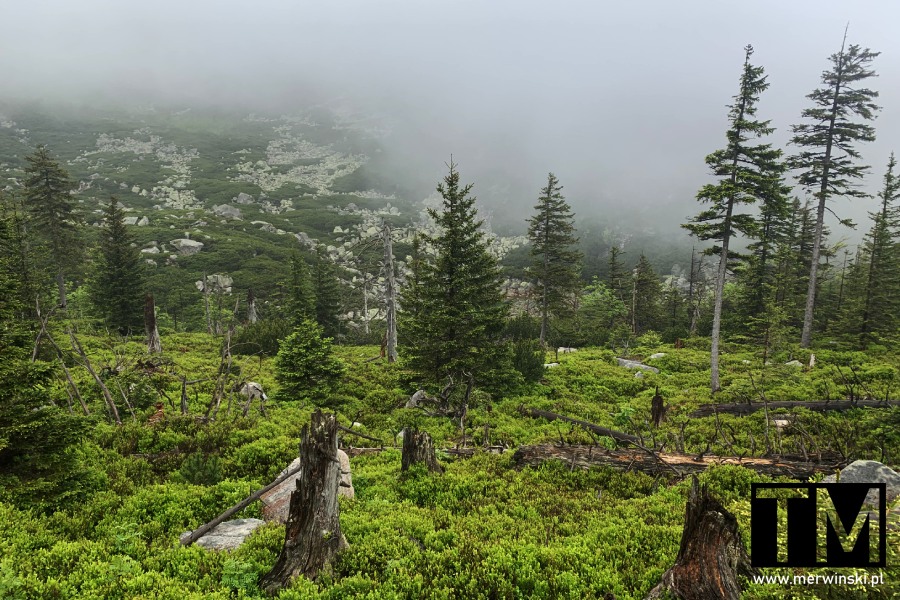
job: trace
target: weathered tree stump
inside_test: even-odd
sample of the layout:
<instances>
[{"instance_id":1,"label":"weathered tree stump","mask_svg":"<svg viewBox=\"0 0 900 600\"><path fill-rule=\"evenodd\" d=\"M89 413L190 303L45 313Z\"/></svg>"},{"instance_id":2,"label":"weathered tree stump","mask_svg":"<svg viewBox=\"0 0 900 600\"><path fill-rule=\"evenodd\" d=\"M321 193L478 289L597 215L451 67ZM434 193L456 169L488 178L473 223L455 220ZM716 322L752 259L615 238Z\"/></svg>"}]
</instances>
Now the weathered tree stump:
<instances>
[{"instance_id":1,"label":"weathered tree stump","mask_svg":"<svg viewBox=\"0 0 900 600\"><path fill-rule=\"evenodd\" d=\"M424 463L429 472L443 473L444 469L437 461L432 440L428 433L414 429L405 428L403 431L403 439L401 465L401 471L406 471L412 466L419 463Z\"/></svg>"},{"instance_id":2,"label":"weathered tree stump","mask_svg":"<svg viewBox=\"0 0 900 600\"><path fill-rule=\"evenodd\" d=\"M664 404L664 400L659 392L659 388L657 385L654 397L652 398L651 405L651 421L654 427L659 427L664 419L665 417L666 408Z\"/></svg>"},{"instance_id":3,"label":"weathered tree stump","mask_svg":"<svg viewBox=\"0 0 900 600\"><path fill-rule=\"evenodd\" d=\"M749 575L753 573L748 555L741 539L736 518L709 494L705 486L701 487L694 475L687 504L685 522L680 548L675 565L663 574L661 581L648 595L646 600L654 600L673 596L683 600L740 600L739 575Z\"/></svg>"},{"instance_id":4,"label":"weathered tree stump","mask_svg":"<svg viewBox=\"0 0 900 600\"><path fill-rule=\"evenodd\" d=\"M297 480L297 489L291 493L289 512L286 527L285 543L273 569L261 579L261 586L268 594L275 594L299 575L312 579L329 566L335 555L347 545L340 528L339 515L338 490L341 479L341 467L337 454L337 421L334 415L326 415L318 410L311 415L311 423L302 430L300 452L300 476Z\"/></svg>"}]
</instances>

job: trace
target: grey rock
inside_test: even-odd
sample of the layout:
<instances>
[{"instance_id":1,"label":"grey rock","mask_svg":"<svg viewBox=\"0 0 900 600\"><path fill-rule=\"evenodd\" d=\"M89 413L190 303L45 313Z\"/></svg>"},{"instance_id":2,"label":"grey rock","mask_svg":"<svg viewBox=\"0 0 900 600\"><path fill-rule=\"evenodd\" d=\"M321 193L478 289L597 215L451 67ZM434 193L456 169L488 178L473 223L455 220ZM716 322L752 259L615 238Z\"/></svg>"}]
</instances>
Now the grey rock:
<instances>
[{"instance_id":1,"label":"grey rock","mask_svg":"<svg viewBox=\"0 0 900 600\"><path fill-rule=\"evenodd\" d=\"M786 363L785 362L785 366L797 367L801 367L801 369L804 365L800 361L796 360L793 360Z\"/></svg>"},{"instance_id":2,"label":"grey rock","mask_svg":"<svg viewBox=\"0 0 900 600\"><path fill-rule=\"evenodd\" d=\"M201 250L204 244L201 242L185 238L170 240L170 244L176 249L179 254L187 256L195 254Z\"/></svg>"},{"instance_id":3,"label":"grey rock","mask_svg":"<svg viewBox=\"0 0 900 600\"><path fill-rule=\"evenodd\" d=\"M131 226L137 225L139 219L140 218L136 217L131 216L133 217L125 217L123 220L124 224L129 225L133 225Z\"/></svg>"},{"instance_id":4,"label":"grey rock","mask_svg":"<svg viewBox=\"0 0 900 600\"><path fill-rule=\"evenodd\" d=\"M857 460L840 471L839 483L886 483L886 502L889 507L900 495L900 474L880 462L868 460ZM873 489L867 497L867 502L876 505L877 494ZM836 475L830 475L823 479L823 483L834 483L839 481Z\"/></svg>"},{"instance_id":5,"label":"grey rock","mask_svg":"<svg viewBox=\"0 0 900 600\"><path fill-rule=\"evenodd\" d=\"M405 408L414 408L418 407L419 403L425 398L425 391L420 389L415 392L405 404Z\"/></svg>"},{"instance_id":6,"label":"grey rock","mask_svg":"<svg viewBox=\"0 0 900 600\"><path fill-rule=\"evenodd\" d=\"M249 519L240 519L223 522L195 542L199 546L211 550L233 550L239 547L249 535L265 522L259 519L251 518ZM181 534L181 540L190 535L191 531Z\"/></svg>"},{"instance_id":7,"label":"grey rock","mask_svg":"<svg viewBox=\"0 0 900 600\"><path fill-rule=\"evenodd\" d=\"M665 353L659 352L661 353L655 353L649 356L649 360L656 360L664 357L668 355Z\"/></svg>"},{"instance_id":8,"label":"grey rock","mask_svg":"<svg viewBox=\"0 0 900 600\"><path fill-rule=\"evenodd\" d=\"M630 369L638 369L655 373L659 373L659 369L639 362L626 359L622 358L616 358L618 366L624 367Z\"/></svg>"},{"instance_id":9,"label":"grey rock","mask_svg":"<svg viewBox=\"0 0 900 600\"><path fill-rule=\"evenodd\" d=\"M639 370L635 373L635 379L643 379L644 377L643 371Z\"/></svg>"},{"instance_id":10,"label":"grey rock","mask_svg":"<svg viewBox=\"0 0 900 600\"><path fill-rule=\"evenodd\" d=\"M159 247L153 246L152 247L146 248L141 249L141 253L150 254L158 254L160 251Z\"/></svg>"},{"instance_id":11,"label":"grey rock","mask_svg":"<svg viewBox=\"0 0 900 600\"><path fill-rule=\"evenodd\" d=\"M560 354L577 352L577 348L564 347L559 347L556 352Z\"/></svg>"},{"instance_id":12,"label":"grey rock","mask_svg":"<svg viewBox=\"0 0 900 600\"><path fill-rule=\"evenodd\" d=\"M543 366L546 368L554 368L559 366L559 363L554 363L545 363Z\"/></svg>"},{"instance_id":13,"label":"grey rock","mask_svg":"<svg viewBox=\"0 0 900 600\"><path fill-rule=\"evenodd\" d=\"M137 226L148 226L150 223L148 217L144 216L143 215L136 223Z\"/></svg>"},{"instance_id":14,"label":"grey rock","mask_svg":"<svg viewBox=\"0 0 900 600\"><path fill-rule=\"evenodd\" d=\"M242 217L241 209L227 204L213 206L212 211L217 216L240 220Z\"/></svg>"},{"instance_id":15,"label":"grey rock","mask_svg":"<svg viewBox=\"0 0 900 600\"><path fill-rule=\"evenodd\" d=\"M248 194L241 192L238 196L233 199L237 204L248 205L254 203L254 198Z\"/></svg>"}]
</instances>

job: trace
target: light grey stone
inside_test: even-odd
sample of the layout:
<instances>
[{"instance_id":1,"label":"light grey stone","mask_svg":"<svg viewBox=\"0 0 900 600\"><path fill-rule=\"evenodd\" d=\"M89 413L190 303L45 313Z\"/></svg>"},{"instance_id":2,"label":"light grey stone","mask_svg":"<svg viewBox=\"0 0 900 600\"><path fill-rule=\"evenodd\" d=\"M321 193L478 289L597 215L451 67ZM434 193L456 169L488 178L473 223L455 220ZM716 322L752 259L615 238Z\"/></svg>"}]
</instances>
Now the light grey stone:
<instances>
[{"instance_id":1,"label":"light grey stone","mask_svg":"<svg viewBox=\"0 0 900 600\"><path fill-rule=\"evenodd\" d=\"M240 220L242 217L241 209L227 204L213 206L212 211L217 216Z\"/></svg>"},{"instance_id":2,"label":"light grey stone","mask_svg":"<svg viewBox=\"0 0 900 600\"><path fill-rule=\"evenodd\" d=\"M170 240L170 244L177 250L179 254L187 256L195 254L201 250L204 245L202 242L185 238Z\"/></svg>"},{"instance_id":3,"label":"light grey stone","mask_svg":"<svg viewBox=\"0 0 900 600\"><path fill-rule=\"evenodd\" d=\"M240 519L223 522L195 542L199 546L211 550L233 550L239 547L249 535L265 522L259 519L251 518L249 519ZM192 532L188 531L181 535L181 540Z\"/></svg>"},{"instance_id":4,"label":"light grey stone","mask_svg":"<svg viewBox=\"0 0 900 600\"><path fill-rule=\"evenodd\" d=\"M622 358L616 358L618 365L629 369L638 369L655 373L659 373L659 369L639 362L626 359Z\"/></svg>"},{"instance_id":5,"label":"light grey stone","mask_svg":"<svg viewBox=\"0 0 900 600\"><path fill-rule=\"evenodd\" d=\"M857 460L840 471L839 481L837 475L830 475L823 479L823 483L886 483L886 502L889 507L900 495L900 474L889 467L879 462L870 460ZM867 497L867 502L874 505L878 494L873 490Z\"/></svg>"}]
</instances>

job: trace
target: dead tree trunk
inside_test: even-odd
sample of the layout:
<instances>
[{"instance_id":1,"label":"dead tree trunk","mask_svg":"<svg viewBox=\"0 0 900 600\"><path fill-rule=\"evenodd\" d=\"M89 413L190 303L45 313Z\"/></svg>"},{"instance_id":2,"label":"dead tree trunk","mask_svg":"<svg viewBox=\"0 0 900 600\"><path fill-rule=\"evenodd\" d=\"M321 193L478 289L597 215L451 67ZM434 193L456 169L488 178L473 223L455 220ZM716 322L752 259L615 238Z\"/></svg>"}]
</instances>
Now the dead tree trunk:
<instances>
[{"instance_id":1,"label":"dead tree trunk","mask_svg":"<svg viewBox=\"0 0 900 600\"><path fill-rule=\"evenodd\" d=\"M390 225L386 222L383 229L384 251L385 293L386 323L387 327L386 336L386 353L388 362L393 363L397 361L397 325L396 321L397 299L397 290L395 281L391 234Z\"/></svg>"},{"instance_id":2,"label":"dead tree trunk","mask_svg":"<svg viewBox=\"0 0 900 600\"><path fill-rule=\"evenodd\" d=\"M659 393L659 389L657 385L655 394L651 402L651 421L654 427L659 427L664 419L666 410L662 396Z\"/></svg>"},{"instance_id":3,"label":"dead tree trunk","mask_svg":"<svg viewBox=\"0 0 900 600\"><path fill-rule=\"evenodd\" d=\"M740 466L771 477L788 477L804 481L819 473L830 474L843 465L841 461L813 462L804 462L786 458L729 457L705 454L701 456L677 453L649 452L645 449L628 449L608 450L602 447L583 445L570 445L538 444L521 446L513 454L512 462L516 467L535 466L551 460L559 460L571 467L589 469L593 467L607 466L619 469L639 471L653 475L676 474L680 476L700 473L715 465L729 465Z\"/></svg>"},{"instance_id":4,"label":"dead tree trunk","mask_svg":"<svg viewBox=\"0 0 900 600\"><path fill-rule=\"evenodd\" d=\"M743 404L739 403L717 404L707 404L692 412L689 416L695 418L711 416L717 413L724 413L738 415L745 415L762 410L770 410L803 408L813 411L821 412L834 411L844 411L859 408L882 408L886 409L900 406L900 401L891 401L863 399L850 401L778 401L762 403Z\"/></svg>"},{"instance_id":5,"label":"dead tree trunk","mask_svg":"<svg viewBox=\"0 0 900 600\"><path fill-rule=\"evenodd\" d=\"M404 428L403 433L403 439L401 465L401 471L406 471L412 466L419 463L424 463L429 472L443 473L444 469L437 461L433 444L431 437L427 432L420 432L415 429Z\"/></svg>"},{"instance_id":6,"label":"dead tree trunk","mask_svg":"<svg viewBox=\"0 0 900 600\"><path fill-rule=\"evenodd\" d=\"M654 600L671 597L686 600L740 600L739 575L749 575L753 573L748 555L741 539L736 518L709 494L705 486L701 487L694 476L687 504L684 528L679 552L674 566L664 573L659 584L649 593L646 600Z\"/></svg>"},{"instance_id":7,"label":"dead tree trunk","mask_svg":"<svg viewBox=\"0 0 900 600\"><path fill-rule=\"evenodd\" d=\"M258 316L256 306L256 299L253 293L252 289L248 289L247 297L248 309L248 324L255 324L258 320Z\"/></svg>"},{"instance_id":8,"label":"dead tree trunk","mask_svg":"<svg viewBox=\"0 0 900 600\"><path fill-rule=\"evenodd\" d=\"M267 593L272 594L289 585L292 579L299 575L314 579L329 566L335 555L347 545L341 532L339 516L338 490L341 480L341 466L337 454L337 421L334 415L326 415L318 410L311 415L311 423L302 430L300 451L301 465L296 490L292 492L286 530L285 543L273 569L261 579L261 586Z\"/></svg>"},{"instance_id":9,"label":"dead tree trunk","mask_svg":"<svg viewBox=\"0 0 900 600\"><path fill-rule=\"evenodd\" d=\"M144 316L145 330L148 342L148 353L157 354L162 352L161 342L157 326L157 321L155 313L155 304L153 294L147 293L145 299Z\"/></svg>"}]
</instances>

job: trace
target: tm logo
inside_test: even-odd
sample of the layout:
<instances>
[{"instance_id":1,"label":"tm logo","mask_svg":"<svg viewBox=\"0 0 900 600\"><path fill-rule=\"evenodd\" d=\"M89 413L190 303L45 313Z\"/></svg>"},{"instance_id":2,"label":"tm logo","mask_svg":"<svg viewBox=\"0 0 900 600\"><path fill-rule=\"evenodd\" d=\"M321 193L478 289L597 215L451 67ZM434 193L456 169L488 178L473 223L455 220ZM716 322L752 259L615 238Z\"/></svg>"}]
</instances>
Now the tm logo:
<instances>
[{"instance_id":1,"label":"tm logo","mask_svg":"<svg viewBox=\"0 0 900 600\"><path fill-rule=\"evenodd\" d=\"M885 501L886 483L794 484L790 483L754 484L751 493L751 561L753 567L886 567L886 505ZM863 508L869 492L878 497L874 507ZM787 542L779 543L779 537Z\"/></svg>"}]
</instances>

